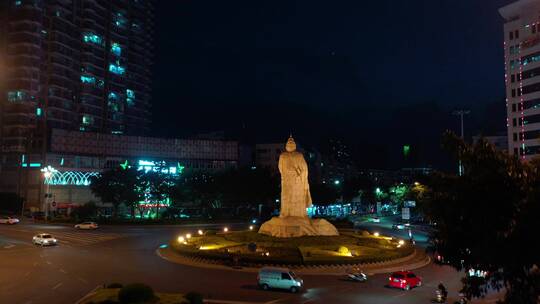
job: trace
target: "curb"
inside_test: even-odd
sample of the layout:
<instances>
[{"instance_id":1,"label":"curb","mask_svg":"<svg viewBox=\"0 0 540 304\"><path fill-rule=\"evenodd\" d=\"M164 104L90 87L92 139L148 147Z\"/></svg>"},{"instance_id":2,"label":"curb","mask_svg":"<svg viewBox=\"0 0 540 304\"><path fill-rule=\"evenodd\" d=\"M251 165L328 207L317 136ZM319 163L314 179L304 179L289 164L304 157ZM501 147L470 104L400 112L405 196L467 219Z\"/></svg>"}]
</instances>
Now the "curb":
<instances>
[{"instance_id":1,"label":"curb","mask_svg":"<svg viewBox=\"0 0 540 304\"><path fill-rule=\"evenodd\" d=\"M431 263L431 258L426 255L420 260L409 264L401 265L399 263L405 263L414 259L417 255L418 249L415 249L413 253L409 256L389 261L376 263L358 264L342 265L338 266L334 265L318 265L297 267L284 265L272 265L275 266L288 267L303 275L324 275L343 276L347 268L354 267L364 268L366 272L370 274L385 273L406 269L411 270L423 267ZM217 261L201 259L196 259L182 256L175 253L168 249L163 249L159 248L155 250L156 255L169 262L194 267L243 272L254 273L258 272L259 268L267 265L255 265L247 267L243 267L235 268L221 264Z\"/></svg>"}]
</instances>

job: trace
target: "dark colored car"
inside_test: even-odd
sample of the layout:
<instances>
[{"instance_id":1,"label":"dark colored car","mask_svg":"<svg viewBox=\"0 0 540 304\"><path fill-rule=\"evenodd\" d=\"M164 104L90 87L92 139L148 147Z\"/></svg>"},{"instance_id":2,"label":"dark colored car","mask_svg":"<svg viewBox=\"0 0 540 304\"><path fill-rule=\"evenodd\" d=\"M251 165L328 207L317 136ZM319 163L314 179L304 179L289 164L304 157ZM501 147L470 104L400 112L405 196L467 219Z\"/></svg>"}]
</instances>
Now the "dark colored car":
<instances>
[{"instance_id":1,"label":"dark colored car","mask_svg":"<svg viewBox=\"0 0 540 304\"><path fill-rule=\"evenodd\" d=\"M415 287L421 286L422 282L421 277L416 276L413 272L407 271L393 272L389 278L388 286L398 288L405 290L408 290Z\"/></svg>"}]
</instances>

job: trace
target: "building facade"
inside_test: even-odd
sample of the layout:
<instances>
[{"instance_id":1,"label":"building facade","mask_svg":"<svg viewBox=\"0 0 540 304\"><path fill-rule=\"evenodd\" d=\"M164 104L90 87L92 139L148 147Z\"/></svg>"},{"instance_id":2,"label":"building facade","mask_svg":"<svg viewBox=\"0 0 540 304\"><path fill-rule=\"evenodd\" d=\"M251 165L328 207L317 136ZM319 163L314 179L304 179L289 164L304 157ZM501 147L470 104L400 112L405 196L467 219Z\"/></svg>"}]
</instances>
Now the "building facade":
<instances>
[{"instance_id":1,"label":"building facade","mask_svg":"<svg viewBox=\"0 0 540 304\"><path fill-rule=\"evenodd\" d=\"M120 134L143 134L147 130L150 119L150 89L151 79L150 70L153 55L154 5L152 0L67 0L14 0L5 2L3 10L3 43L0 47L4 65L4 84L0 89L2 153L16 153L43 152L47 144L47 131L52 128Z\"/></svg>"},{"instance_id":2,"label":"building facade","mask_svg":"<svg viewBox=\"0 0 540 304\"><path fill-rule=\"evenodd\" d=\"M479 136L473 136L473 143L477 144L480 139L484 139L485 140L494 146L497 150L501 151L508 152L508 137L505 135L501 135L483 136L477 135Z\"/></svg>"},{"instance_id":3,"label":"building facade","mask_svg":"<svg viewBox=\"0 0 540 304\"><path fill-rule=\"evenodd\" d=\"M521 0L503 7L499 11L505 21L504 28L505 73L508 139L508 149L510 153L524 160L528 160L540 154L540 2L535 0Z\"/></svg>"},{"instance_id":4,"label":"building facade","mask_svg":"<svg viewBox=\"0 0 540 304\"><path fill-rule=\"evenodd\" d=\"M90 178L105 170L123 166L130 166L146 171L164 167L169 174L182 174L184 170L212 172L238 167L238 143L234 141L189 139L167 139L151 137L144 137L52 129L49 135L48 142L50 143L44 156L40 154L22 154L21 158L14 162L5 162L3 169L0 173L0 192L15 192L25 199L25 208L34 211L55 208L63 209L76 207L91 200L99 202L92 194L89 188ZM44 168L50 168L51 173L47 178L43 172Z\"/></svg>"}]
</instances>

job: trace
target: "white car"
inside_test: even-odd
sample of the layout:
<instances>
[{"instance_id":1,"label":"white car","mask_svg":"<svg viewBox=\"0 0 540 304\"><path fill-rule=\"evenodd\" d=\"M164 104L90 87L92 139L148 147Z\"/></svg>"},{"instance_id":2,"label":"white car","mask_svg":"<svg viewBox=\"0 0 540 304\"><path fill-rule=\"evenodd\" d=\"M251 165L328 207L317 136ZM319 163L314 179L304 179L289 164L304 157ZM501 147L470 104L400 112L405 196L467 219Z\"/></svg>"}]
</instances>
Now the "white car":
<instances>
[{"instance_id":1,"label":"white car","mask_svg":"<svg viewBox=\"0 0 540 304\"><path fill-rule=\"evenodd\" d=\"M7 217L3 216L5 217L0 217L0 224L14 224L19 223L19 219L12 217Z\"/></svg>"},{"instance_id":2,"label":"white car","mask_svg":"<svg viewBox=\"0 0 540 304\"><path fill-rule=\"evenodd\" d=\"M400 223L396 224L394 224L392 225L392 229L401 230L405 229L405 225Z\"/></svg>"},{"instance_id":3,"label":"white car","mask_svg":"<svg viewBox=\"0 0 540 304\"><path fill-rule=\"evenodd\" d=\"M57 241L52 235L43 233L41 234L39 234L33 237L32 242L33 244L38 245L44 246L51 245L56 245L57 243Z\"/></svg>"},{"instance_id":4,"label":"white car","mask_svg":"<svg viewBox=\"0 0 540 304\"><path fill-rule=\"evenodd\" d=\"M78 224L74 226L77 229L96 229L98 228L98 224L94 222L85 222Z\"/></svg>"},{"instance_id":5,"label":"white car","mask_svg":"<svg viewBox=\"0 0 540 304\"><path fill-rule=\"evenodd\" d=\"M376 223L380 223L380 218L376 217L372 217L371 220L371 221Z\"/></svg>"}]
</instances>

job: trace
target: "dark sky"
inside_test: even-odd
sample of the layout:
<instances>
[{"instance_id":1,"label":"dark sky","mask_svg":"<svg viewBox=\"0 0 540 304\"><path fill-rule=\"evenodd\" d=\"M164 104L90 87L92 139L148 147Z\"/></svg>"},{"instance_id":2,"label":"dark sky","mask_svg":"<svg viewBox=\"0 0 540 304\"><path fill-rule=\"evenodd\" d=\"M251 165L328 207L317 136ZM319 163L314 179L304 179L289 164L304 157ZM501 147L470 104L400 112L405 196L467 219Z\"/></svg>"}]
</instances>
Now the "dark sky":
<instances>
[{"instance_id":1,"label":"dark sky","mask_svg":"<svg viewBox=\"0 0 540 304\"><path fill-rule=\"evenodd\" d=\"M491 134L505 130L504 87L504 71L502 19L496 10L512 1L506 0L425 0L405 1L391 0L355 1L210 1L176 0L172 1L157 1L156 49L153 102L154 121L152 132L157 135L186 137L199 133L223 130L230 136L253 142L284 141L289 132L293 132L298 141L320 149L329 138L339 138L347 142L362 167L396 168L408 165L425 165L442 166L445 160L439 146L441 132L446 129L458 130L458 120L450 114L458 106L473 110L466 121L467 132ZM415 164L404 164L399 155L402 144L410 144L416 157Z\"/></svg>"}]
</instances>

